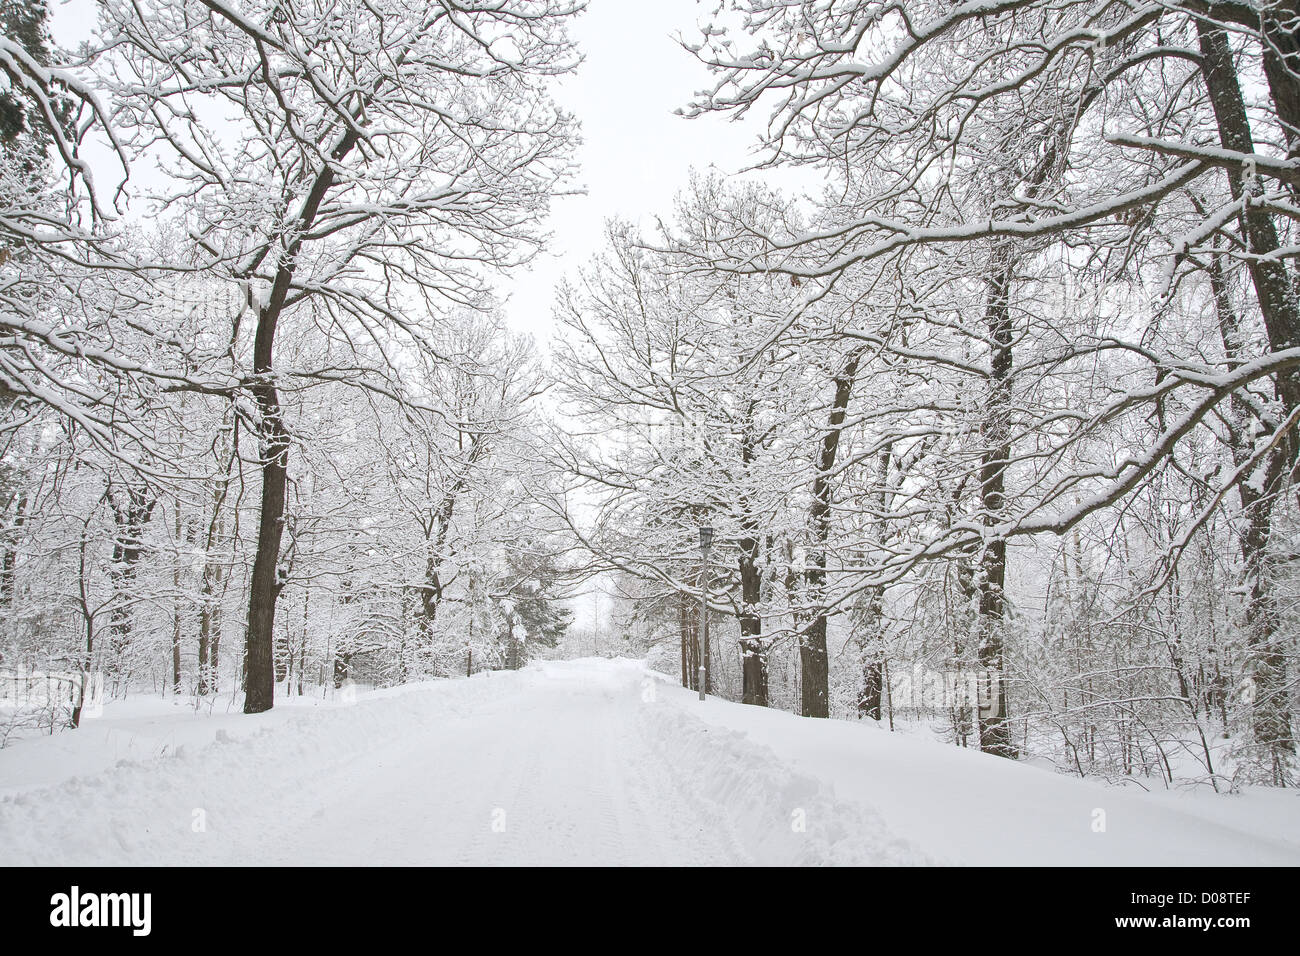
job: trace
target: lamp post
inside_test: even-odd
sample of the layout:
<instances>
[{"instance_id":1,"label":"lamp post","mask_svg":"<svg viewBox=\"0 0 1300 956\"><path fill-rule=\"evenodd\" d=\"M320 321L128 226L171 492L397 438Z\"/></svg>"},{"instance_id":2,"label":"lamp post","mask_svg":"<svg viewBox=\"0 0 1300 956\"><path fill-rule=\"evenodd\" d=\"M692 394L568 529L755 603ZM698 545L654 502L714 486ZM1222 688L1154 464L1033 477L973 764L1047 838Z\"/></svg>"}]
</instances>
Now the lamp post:
<instances>
[{"instance_id":1,"label":"lamp post","mask_svg":"<svg viewBox=\"0 0 1300 956\"><path fill-rule=\"evenodd\" d=\"M701 600L701 654L697 677L700 701L705 701L708 681L709 638L708 591L709 558L713 534L712 526L702 525L699 530L702 559Z\"/></svg>"}]
</instances>

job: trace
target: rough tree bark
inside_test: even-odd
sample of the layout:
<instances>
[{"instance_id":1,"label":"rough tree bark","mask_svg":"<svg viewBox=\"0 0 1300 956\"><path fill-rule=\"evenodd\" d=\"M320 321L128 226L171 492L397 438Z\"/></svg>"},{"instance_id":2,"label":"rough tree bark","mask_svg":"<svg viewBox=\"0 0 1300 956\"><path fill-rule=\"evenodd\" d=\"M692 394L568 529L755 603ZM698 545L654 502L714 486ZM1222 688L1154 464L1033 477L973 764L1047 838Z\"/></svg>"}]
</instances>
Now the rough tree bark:
<instances>
[{"instance_id":1,"label":"rough tree bark","mask_svg":"<svg viewBox=\"0 0 1300 956\"><path fill-rule=\"evenodd\" d=\"M444 493L436 508L426 521L422 518L426 547L426 559L423 584L420 589L420 626L426 640L431 640L433 629L444 592L444 585L441 576L446 546L458 500L467 487L469 473L484 454L487 446L482 434L474 434L471 439L470 451L464 468L450 488Z\"/></svg>"},{"instance_id":2,"label":"rough tree bark","mask_svg":"<svg viewBox=\"0 0 1300 956\"><path fill-rule=\"evenodd\" d=\"M173 694L178 697L182 691L182 682L181 667L182 661L181 648L182 626L181 601L182 570L180 558L180 545L182 540L183 528L180 503L178 499L174 502L175 512L173 532L177 547L177 555L173 570L173 628L171 653Z\"/></svg>"},{"instance_id":3,"label":"rough tree bark","mask_svg":"<svg viewBox=\"0 0 1300 956\"><path fill-rule=\"evenodd\" d=\"M218 440L219 454L225 457L224 469L213 485L211 496L211 512L208 516L203 546L204 557L199 589L198 642L198 676L196 688L197 695L202 696L218 692L219 641L221 625L221 594L225 577L225 565L219 553L225 534L225 517L224 506L230 486L237 450L233 437L228 443L224 432Z\"/></svg>"},{"instance_id":4,"label":"rough tree bark","mask_svg":"<svg viewBox=\"0 0 1300 956\"><path fill-rule=\"evenodd\" d=\"M4 534L3 555L0 559L0 606L11 606L14 598L16 582L17 558L17 540L27 517L27 495L25 491L19 491L14 497L12 517Z\"/></svg>"},{"instance_id":5,"label":"rough tree bark","mask_svg":"<svg viewBox=\"0 0 1300 956\"><path fill-rule=\"evenodd\" d=\"M766 653L761 640L762 622L757 608L761 598L761 571L758 565L759 539L755 533L748 531L740 541L739 567L742 605L739 621L741 637L740 645L742 661L742 702L758 706L768 706L768 687Z\"/></svg>"},{"instance_id":6,"label":"rough tree bark","mask_svg":"<svg viewBox=\"0 0 1300 956\"><path fill-rule=\"evenodd\" d=\"M1005 516L1006 471L1010 456L1010 422L1014 332L1010 306L1010 288L1014 271L1010 249L1003 247L995 249L987 282L985 322L991 348L989 385L982 427L983 450L980 475L980 510L985 527L992 530ZM982 669L990 674L990 696L995 696L989 714L979 707L979 738L981 751L1013 759L1017 756L1007 721L1007 701L1005 671L1005 589L1007 546L1005 538L989 532L978 555L975 582L977 594L976 642L977 658Z\"/></svg>"},{"instance_id":7,"label":"rough tree bark","mask_svg":"<svg viewBox=\"0 0 1300 956\"><path fill-rule=\"evenodd\" d=\"M882 629L883 621L884 587L875 585L864 591L859 604L856 625L859 632L859 646L862 663L861 687L858 699L858 716L878 720L882 719L883 712L885 660ZM893 447L891 442L883 448L878 456L878 487L876 497L877 519L875 523L877 539L883 543L886 531L886 516L890 501L890 478Z\"/></svg>"},{"instance_id":8,"label":"rough tree bark","mask_svg":"<svg viewBox=\"0 0 1300 956\"><path fill-rule=\"evenodd\" d=\"M120 499L111 489L107 496L114 520L115 528L110 575L114 599L109 622L109 641L110 665L115 682L123 678L122 659L130 642L132 615L130 603L139 563L144 551L143 535L157 500L149 488L143 485L132 485L125 488L125 497Z\"/></svg>"},{"instance_id":9,"label":"rough tree bark","mask_svg":"<svg viewBox=\"0 0 1300 956\"><path fill-rule=\"evenodd\" d=\"M261 713L273 707L275 679L273 639L276 604L284 583L280 576L279 562L286 510L287 475L290 440L274 375L274 337L296 274L303 238L311 230L324 197L335 182L337 165L351 152L360 137L355 127L348 129L331 152L332 163L319 170L296 221L293 238L279 259L269 296L258 311L253 351L253 377L250 389L260 416L262 491L257 543L249 589L249 606L245 653L245 714Z\"/></svg>"},{"instance_id":10,"label":"rough tree bark","mask_svg":"<svg viewBox=\"0 0 1300 956\"><path fill-rule=\"evenodd\" d=\"M1286 689L1287 670L1278 611L1269 581L1269 545L1273 531L1273 507L1293 473L1298 445L1293 431L1264 464L1264 485L1256 490L1243 483L1239 491L1248 524L1240 540L1245 567L1247 639L1252 653L1253 729L1256 743L1275 785L1285 785L1295 746ZM1300 344L1300 314L1294 280L1285 262L1273 255L1279 248L1278 232L1269 211L1248 200L1261 188L1257 181L1232 168L1227 173L1231 195L1242 204L1238 222L1251 256L1246 260L1271 350L1280 351ZM1197 28L1202 58L1202 73L1216 119L1223 148L1253 154L1254 141L1226 31L1198 19ZM1275 385L1287 415L1300 406L1300 376L1292 372L1281 375ZM1291 108L1295 77L1285 78L1275 65L1269 75L1280 113ZM1224 322L1223 300L1219 298L1220 322ZM1293 109L1282 118L1296 121Z\"/></svg>"},{"instance_id":11,"label":"rough tree bark","mask_svg":"<svg viewBox=\"0 0 1300 956\"><path fill-rule=\"evenodd\" d=\"M687 599L685 595L678 595L677 605L680 645L681 683L683 687L690 687L690 680L688 675L689 657L688 649L689 639L689 630L687 624Z\"/></svg>"},{"instance_id":12,"label":"rough tree bark","mask_svg":"<svg viewBox=\"0 0 1300 956\"><path fill-rule=\"evenodd\" d=\"M758 609L761 599L762 573L759 563L761 540L756 517L749 507L744 507L738 564L741 588L741 607L739 616L742 675L742 702L758 706L768 706L768 685L766 651L761 638L762 622ZM751 427L747 427L742 440L742 461L747 470L753 462L756 454L755 440Z\"/></svg>"},{"instance_id":13,"label":"rough tree bark","mask_svg":"<svg viewBox=\"0 0 1300 956\"><path fill-rule=\"evenodd\" d=\"M855 349L848 356L841 370L833 380L835 388L827 428L820 442L810 515L815 544L805 576L808 599L815 615L803 634L800 644L802 715L812 717L829 717L829 667L827 645L827 615L824 608L824 594L832 519L832 478L849 403L863 353L863 349Z\"/></svg>"}]
</instances>

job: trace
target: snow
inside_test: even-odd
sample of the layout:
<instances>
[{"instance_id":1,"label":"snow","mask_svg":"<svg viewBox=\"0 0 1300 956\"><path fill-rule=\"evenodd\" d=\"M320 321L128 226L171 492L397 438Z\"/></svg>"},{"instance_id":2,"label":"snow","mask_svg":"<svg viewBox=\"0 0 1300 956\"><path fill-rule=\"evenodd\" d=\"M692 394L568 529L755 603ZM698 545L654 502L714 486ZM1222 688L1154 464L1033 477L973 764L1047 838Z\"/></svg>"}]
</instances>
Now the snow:
<instances>
[{"instance_id":1,"label":"snow","mask_svg":"<svg viewBox=\"0 0 1300 956\"><path fill-rule=\"evenodd\" d=\"M195 709L150 697L111 703L80 731L23 740L0 751L0 862L8 864L432 864L1137 864L1300 865L1300 805L1292 793L1144 793L1122 790L854 723L812 720L714 699L703 701L636 661L588 659L540 662L518 672L500 672L330 700L296 699L258 717ZM1106 832L1092 831L1097 808L1106 811Z\"/></svg>"},{"instance_id":2,"label":"snow","mask_svg":"<svg viewBox=\"0 0 1300 956\"><path fill-rule=\"evenodd\" d=\"M772 749L780 761L833 787L842 799L875 807L894 830L945 863L969 865L1296 865L1300 860L1300 798L1293 792L1220 795L1208 790L1170 794L1123 789L941 743L892 733L863 724L840 721L813 722L782 712L706 700L699 710L703 721L743 731ZM1093 831L1095 810L1104 811L1105 831Z\"/></svg>"}]
</instances>

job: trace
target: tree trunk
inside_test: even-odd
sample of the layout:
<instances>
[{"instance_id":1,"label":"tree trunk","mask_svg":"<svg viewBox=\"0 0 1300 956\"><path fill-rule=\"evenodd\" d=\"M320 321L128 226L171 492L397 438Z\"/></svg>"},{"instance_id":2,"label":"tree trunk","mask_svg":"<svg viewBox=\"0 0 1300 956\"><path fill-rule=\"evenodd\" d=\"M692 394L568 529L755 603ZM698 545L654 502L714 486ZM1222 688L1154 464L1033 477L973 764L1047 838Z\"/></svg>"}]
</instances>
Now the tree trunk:
<instances>
[{"instance_id":1,"label":"tree trunk","mask_svg":"<svg viewBox=\"0 0 1300 956\"><path fill-rule=\"evenodd\" d=\"M678 615L681 667L681 682L683 687L690 688L689 665L689 630L687 618L688 612L688 603L685 595L678 595Z\"/></svg>"},{"instance_id":2,"label":"tree trunk","mask_svg":"<svg viewBox=\"0 0 1300 956\"><path fill-rule=\"evenodd\" d=\"M25 491L20 491L15 495L13 516L4 537L3 556L0 560L0 606L8 607L12 605L15 593L18 537L26 520L27 496Z\"/></svg>"},{"instance_id":3,"label":"tree trunk","mask_svg":"<svg viewBox=\"0 0 1300 956\"><path fill-rule=\"evenodd\" d=\"M214 557L214 552L221 542L224 532L224 520L222 508L229 482L229 464L226 477L219 481L213 495L213 510L208 526L204 552L204 560L200 585L197 695L204 696L218 691L217 667L218 638L221 625L220 591L224 575L224 565Z\"/></svg>"},{"instance_id":4,"label":"tree trunk","mask_svg":"<svg viewBox=\"0 0 1300 956\"><path fill-rule=\"evenodd\" d=\"M1281 639L1279 615L1269 581L1269 554L1273 507L1289 479L1296 457L1297 443L1292 432L1265 464L1263 489L1244 483L1238 488L1248 525L1241 540L1245 569L1247 638L1251 651L1253 689L1252 718L1254 736L1262 761L1274 785L1285 786L1295 747L1286 688L1287 665ZM1228 169L1227 175L1232 196L1243 204L1238 223L1251 255L1247 263L1271 349L1278 351L1300 344L1300 315L1293 278L1284 262L1273 255L1280 248L1277 230L1269 211L1244 199L1261 189L1257 181L1245 179L1238 170ZM1212 103L1222 146L1235 151L1254 153L1254 142L1226 32L1199 19L1196 24L1202 56L1202 74ZM1300 406L1300 375L1292 371L1281 374L1275 384L1286 415ZM1223 280L1212 273L1221 324L1236 333L1235 315L1225 311ZM1283 79L1275 67L1269 82L1289 83L1294 91L1294 78ZM1283 90L1279 111L1286 102L1286 87L1274 86L1274 95ZM1225 348L1235 348L1236 334L1225 338Z\"/></svg>"},{"instance_id":5,"label":"tree trunk","mask_svg":"<svg viewBox=\"0 0 1300 956\"><path fill-rule=\"evenodd\" d=\"M1251 255L1247 262L1271 349L1280 351L1300 345L1300 311L1292 278L1283 260L1274 256L1279 248L1278 232L1269 211L1255 203L1244 203L1238 222ZM1202 73L1216 118L1222 147L1250 154L1256 150L1226 32L1198 20L1197 27L1202 57ZM1300 405L1300 373L1289 371L1280 376L1279 385L1287 412ZM1238 169L1227 169L1227 176L1233 200L1242 200L1246 193L1257 194L1262 188L1256 179L1246 180Z\"/></svg>"},{"instance_id":6,"label":"tree trunk","mask_svg":"<svg viewBox=\"0 0 1300 956\"><path fill-rule=\"evenodd\" d=\"M459 497L467 489L470 471L488 451L488 444L481 432L470 436L470 448L464 467L451 487L445 491L437 509L423 525L427 550L424 578L420 591L421 630L428 641L432 642L432 631L443 595L441 572L446 546ZM460 439L463 443L464 432L460 432Z\"/></svg>"},{"instance_id":7,"label":"tree trunk","mask_svg":"<svg viewBox=\"0 0 1300 956\"><path fill-rule=\"evenodd\" d=\"M299 698L303 696L305 668L307 654L310 613L310 586L304 588L304 596L302 626L299 645L297 680L297 690Z\"/></svg>"},{"instance_id":8,"label":"tree trunk","mask_svg":"<svg viewBox=\"0 0 1300 956\"><path fill-rule=\"evenodd\" d=\"M860 636L858 640L862 664L861 687L858 699L858 716L880 721L883 715L885 656L883 637L883 610L885 591L883 586L873 586L865 591L860 604L857 625ZM878 542L883 548L886 531L886 516L891 500L890 484L893 446L888 443L878 456L878 489L876 495L877 518L875 523Z\"/></svg>"},{"instance_id":9,"label":"tree trunk","mask_svg":"<svg viewBox=\"0 0 1300 956\"><path fill-rule=\"evenodd\" d=\"M760 539L752 534L740 541L739 571L741 584L740 645L742 661L742 702L758 706L768 706L768 688L766 652L761 639L762 621L757 609L761 596L761 570L758 565Z\"/></svg>"},{"instance_id":10,"label":"tree trunk","mask_svg":"<svg viewBox=\"0 0 1300 956\"><path fill-rule=\"evenodd\" d=\"M742 671L742 702L758 706L768 706L768 684L766 650L761 639L762 621L759 610L761 600L762 572L759 562L761 544L757 519L745 499L743 510L743 535L740 541L739 570L741 588L740 633L740 647ZM748 420L742 439L742 460L747 472L755 459L757 450L753 422Z\"/></svg>"},{"instance_id":11,"label":"tree trunk","mask_svg":"<svg viewBox=\"0 0 1300 956\"><path fill-rule=\"evenodd\" d=\"M849 402L863 352L857 348L848 357L841 371L834 379L835 388L827 429L820 444L810 517L815 540L815 549L805 576L807 595L815 616L803 634L800 644L802 714L807 717L829 717L829 668L827 644L827 617L824 606L827 559L832 520L832 477Z\"/></svg>"},{"instance_id":12,"label":"tree trunk","mask_svg":"<svg viewBox=\"0 0 1300 956\"><path fill-rule=\"evenodd\" d=\"M701 650L701 661L704 671L704 688L706 695L712 694L712 662L710 642L710 612L708 603L710 590L710 567L708 551L705 550L701 575L701 592L702 598L700 610Z\"/></svg>"},{"instance_id":13,"label":"tree trunk","mask_svg":"<svg viewBox=\"0 0 1300 956\"><path fill-rule=\"evenodd\" d=\"M181 695L181 652L182 620L180 596L182 579L179 547L182 534L182 524L179 501L177 501L174 528L175 539L177 543L177 557L173 573L173 622L172 645L172 680L173 694L177 696Z\"/></svg>"},{"instance_id":14,"label":"tree trunk","mask_svg":"<svg viewBox=\"0 0 1300 956\"><path fill-rule=\"evenodd\" d=\"M683 594L682 601L682 615L683 637L687 644L688 665L687 670L687 686L694 691L699 691L698 671L700 663L699 620L698 603L689 599Z\"/></svg>"},{"instance_id":15,"label":"tree trunk","mask_svg":"<svg viewBox=\"0 0 1300 956\"><path fill-rule=\"evenodd\" d=\"M292 667L293 655L286 607L285 612L280 614L281 626L277 631L274 641L273 666L276 684L286 682Z\"/></svg>"},{"instance_id":16,"label":"tree trunk","mask_svg":"<svg viewBox=\"0 0 1300 956\"><path fill-rule=\"evenodd\" d=\"M341 689L345 681L349 680L350 670L351 653L343 652L336 649L333 664L333 685L335 689Z\"/></svg>"},{"instance_id":17,"label":"tree trunk","mask_svg":"<svg viewBox=\"0 0 1300 956\"><path fill-rule=\"evenodd\" d=\"M273 654L273 632L276 603L283 584L278 570L285 515L288 455L290 440L274 378L274 337L295 276L303 238L315 222L321 202L334 183L337 165L327 164L318 172L294 226L296 234L279 260L267 300L259 310L253 349L253 384L249 387L260 416L262 491L257 544L249 590L249 606L245 650L245 714L261 713L273 707L275 678ZM331 152L331 159L338 164L360 140L356 127L350 128Z\"/></svg>"},{"instance_id":18,"label":"tree trunk","mask_svg":"<svg viewBox=\"0 0 1300 956\"><path fill-rule=\"evenodd\" d=\"M1286 453L1281 447L1269 454L1263 464L1264 494L1249 482L1239 483L1238 494L1247 522L1239 540L1245 567L1247 641L1252 653L1252 730L1264 764L1274 785L1286 786L1288 758L1295 752L1290 710L1287 701L1286 661L1280 627L1269 583L1269 545L1276 494L1267 491L1281 487L1287 462ZM1240 367L1242 337L1239 319L1232 304L1220 260L1211 261L1209 272L1228 369ZM1230 397L1229 440L1234 466L1246 465L1254 451L1250 428L1254 419L1246 403L1235 395Z\"/></svg>"},{"instance_id":19,"label":"tree trunk","mask_svg":"<svg viewBox=\"0 0 1300 956\"><path fill-rule=\"evenodd\" d=\"M1287 154L1292 160L1300 156L1300 2L1291 0L1276 4L1270 11L1258 10L1261 31L1266 41L1262 60L1272 99L1288 146Z\"/></svg>"},{"instance_id":20,"label":"tree trunk","mask_svg":"<svg viewBox=\"0 0 1300 956\"><path fill-rule=\"evenodd\" d=\"M506 646L507 650L506 667L510 670L518 670L521 665L521 656L519 643L515 635L517 620L513 612L508 614L506 623L507 631Z\"/></svg>"},{"instance_id":21,"label":"tree trunk","mask_svg":"<svg viewBox=\"0 0 1300 956\"><path fill-rule=\"evenodd\" d=\"M131 639L132 611L130 605L139 562L143 554L143 534L157 500L146 486L127 486L125 501L120 501L110 492L109 501L115 522L115 533L110 572L115 603L110 613L109 632L110 663L116 682L125 678L122 661Z\"/></svg>"},{"instance_id":22,"label":"tree trunk","mask_svg":"<svg viewBox=\"0 0 1300 956\"><path fill-rule=\"evenodd\" d=\"M858 701L858 716L878 721L882 719L884 692L884 657L881 630L882 625L884 588L872 587L867 592L864 606L858 622L863 634L860 643L862 662L861 685Z\"/></svg>"},{"instance_id":23,"label":"tree trunk","mask_svg":"<svg viewBox=\"0 0 1300 956\"><path fill-rule=\"evenodd\" d=\"M991 346L989 388L982 429L983 451L980 476L980 508L985 528L992 529L1005 517L1005 477L1010 455L1013 324L1010 309L1010 289L1013 267L1010 248L1002 246L994 250L988 280L986 326ZM1005 538L989 532L978 555L975 583L978 597L976 629L977 659L989 682L990 708L978 707L980 750L1013 759L1018 755L1007 722L1007 701L1005 671L1005 588L1007 545Z\"/></svg>"},{"instance_id":24,"label":"tree trunk","mask_svg":"<svg viewBox=\"0 0 1300 956\"><path fill-rule=\"evenodd\" d=\"M262 494L257 545L251 578L245 661L245 714L263 713L273 706L275 678L273 635L276 604L283 585L279 575L279 559L285 513L289 437L283 423L278 391L271 382L270 343L274 328L273 322L264 336L260 326L257 351L261 357L255 360L256 374L265 378L253 390L261 415L262 451Z\"/></svg>"},{"instance_id":25,"label":"tree trunk","mask_svg":"<svg viewBox=\"0 0 1300 956\"><path fill-rule=\"evenodd\" d=\"M223 571L220 565L213 563L210 556L205 561L200 597L199 620L198 657L199 672L197 692L200 696L218 692L217 666L218 634L220 627L220 605L216 591L220 584Z\"/></svg>"},{"instance_id":26,"label":"tree trunk","mask_svg":"<svg viewBox=\"0 0 1300 956\"><path fill-rule=\"evenodd\" d=\"M88 533L87 526L83 526L79 547L78 584L79 585L78 598L84 625L84 656L78 663L79 676L81 680L81 686L77 701L72 712L71 721L74 728L79 728L85 700L86 683L91 679L94 663L95 639L95 614L90 605L89 590L87 576L87 561Z\"/></svg>"}]
</instances>

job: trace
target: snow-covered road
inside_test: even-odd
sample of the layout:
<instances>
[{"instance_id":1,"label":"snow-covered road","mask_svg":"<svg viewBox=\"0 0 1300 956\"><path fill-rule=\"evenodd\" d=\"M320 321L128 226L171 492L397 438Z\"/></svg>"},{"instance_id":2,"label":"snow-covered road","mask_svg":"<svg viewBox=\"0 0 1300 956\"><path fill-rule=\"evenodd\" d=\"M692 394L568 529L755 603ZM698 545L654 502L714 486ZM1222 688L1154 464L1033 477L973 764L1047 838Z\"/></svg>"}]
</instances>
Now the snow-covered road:
<instances>
[{"instance_id":1,"label":"snow-covered road","mask_svg":"<svg viewBox=\"0 0 1300 956\"><path fill-rule=\"evenodd\" d=\"M924 861L924 856L886 836L879 821L850 807L832 813L820 788L736 734L702 724L682 712L684 695L634 662L580 661L544 663L518 673L498 673L373 696L354 705L309 709L286 707L255 718L181 715L184 725L152 720L109 732L101 743L152 754L40 790L15 785L22 774L18 750L38 753L59 738L23 742L0 761L0 784L12 794L0 806L0 858L2 862L196 864L718 864ZM871 840L851 850L832 829L849 820ZM210 745L193 735L206 720L220 724ZM87 723L87 747L107 728ZM57 770L37 766L37 777L58 779Z\"/></svg>"},{"instance_id":2,"label":"snow-covered road","mask_svg":"<svg viewBox=\"0 0 1300 956\"><path fill-rule=\"evenodd\" d=\"M647 742L635 697L622 682L600 673L574 676L551 667L520 681L512 675L494 675L491 686L502 693L467 716L450 719L355 757L304 786L293 798L302 807L285 826L276 826L274 806L249 822L244 839L255 846L258 829L277 834L261 858L274 863L370 864L675 864L745 862L718 830L704 826L672 779L662 757ZM242 841L213 850L219 859L244 853Z\"/></svg>"},{"instance_id":3,"label":"snow-covered road","mask_svg":"<svg viewBox=\"0 0 1300 956\"><path fill-rule=\"evenodd\" d=\"M1034 863L1300 863L1300 834L1282 824L1298 806L1292 794L1246 804L1209 795L1179 805L849 723L817 721L695 697L630 661L587 660L536 664L519 673L498 673L367 695L354 705L280 706L265 716L199 715L185 710L115 718L112 710L77 733L25 740L0 755L0 862L83 864L543 864ZM1101 834L1092 827L1094 809L1105 808L1110 826Z\"/></svg>"}]
</instances>

